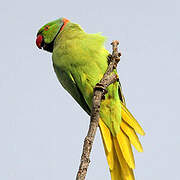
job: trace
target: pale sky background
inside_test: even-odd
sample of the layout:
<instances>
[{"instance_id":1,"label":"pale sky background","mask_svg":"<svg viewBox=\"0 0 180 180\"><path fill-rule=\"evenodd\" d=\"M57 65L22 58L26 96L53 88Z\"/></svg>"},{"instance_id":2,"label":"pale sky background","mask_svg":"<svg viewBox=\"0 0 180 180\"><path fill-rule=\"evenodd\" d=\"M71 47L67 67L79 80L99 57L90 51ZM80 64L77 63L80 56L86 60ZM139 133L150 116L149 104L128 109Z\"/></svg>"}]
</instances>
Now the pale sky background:
<instances>
[{"instance_id":1,"label":"pale sky background","mask_svg":"<svg viewBox=\"0 0 180 180\"><path fill-rule=\"evenodd\" d=\"M114 1L80 0L67 0L63 1L57 0L46 1L40 0L20 1L11 1L7 0L1 2L0 11L1 26L0 30L1 34L0 83L0 179L5 180L56 180L61 179L68 180L75 179L76 174L79 164L83 141L89 125L89 118L58 82L52 67L51 54L38 49L35 44L37 30L46 23L63 16L79 24L89 33L103 32L108 38L106 46L111 51L110 42L115 39L120 40L121 61L118 66L118 70L126 99L127 106L144 128L147 135L141 139L144 149L144 153L135 152L136 166L135 175L137 180L179 180L180 142L180 121L179 117L180 109L179 105L180 99L180 47L180 1L171 0L137 0L133 1L125 0ZM99 131L95 140L91 157L91 163L88 171L87 180L110 179L109 172Z\"/></svg>"}]
</instances>

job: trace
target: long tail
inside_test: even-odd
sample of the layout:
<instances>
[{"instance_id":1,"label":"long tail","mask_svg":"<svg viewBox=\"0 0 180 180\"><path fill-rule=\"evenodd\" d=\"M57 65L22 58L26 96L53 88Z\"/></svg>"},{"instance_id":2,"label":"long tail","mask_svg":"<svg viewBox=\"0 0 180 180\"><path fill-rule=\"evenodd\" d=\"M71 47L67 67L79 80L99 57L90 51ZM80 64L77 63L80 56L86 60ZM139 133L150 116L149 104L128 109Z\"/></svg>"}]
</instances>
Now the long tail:
<instances>
[{"instance_id":1,"label":"long tail","mask_svg":"<svg viewBox=\"0 0 180 180\"><path fill-rule=\"evenodd\" d=\"M111 175L111 179L114 180L135 180L133 170L135 166L134 158L131 146L131 144L140 152L144 151L143 150L142 146L136 134L136 132L140 134L141 135L145 135L144 131L143 130L136 120L132 115L127 109L124 104L121 104L121 110L122 120L120 126L120 132L115 136L113 136L108 128L103 121L100 118L99 125L103 141L105 152L107 159Z\"/></svg>"}]
</instances>

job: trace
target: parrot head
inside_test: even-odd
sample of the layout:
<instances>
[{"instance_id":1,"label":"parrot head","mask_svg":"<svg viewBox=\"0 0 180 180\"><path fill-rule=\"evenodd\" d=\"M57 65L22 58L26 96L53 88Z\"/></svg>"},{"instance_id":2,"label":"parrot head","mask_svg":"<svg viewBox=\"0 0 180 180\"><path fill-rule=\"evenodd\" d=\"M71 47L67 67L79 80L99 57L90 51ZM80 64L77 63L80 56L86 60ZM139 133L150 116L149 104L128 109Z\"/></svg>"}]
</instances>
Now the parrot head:
<instances>
[{"instance_id":1,"label":"parrot head","mask_svg":"<svg viewBox=\"0 0 180 180\"><path fill-rule=\"evenodd\" d=\"M44 48L43 49L49 52L53 52L53 49L54 41L59 33L60 32L62 31L65 26L65 25L70 21L65 18L60 18L56 20L48 23L41 28L40 29L37 34L36 43L36 44L39 49L40 49Z\"/></svg>"}]
</instances>

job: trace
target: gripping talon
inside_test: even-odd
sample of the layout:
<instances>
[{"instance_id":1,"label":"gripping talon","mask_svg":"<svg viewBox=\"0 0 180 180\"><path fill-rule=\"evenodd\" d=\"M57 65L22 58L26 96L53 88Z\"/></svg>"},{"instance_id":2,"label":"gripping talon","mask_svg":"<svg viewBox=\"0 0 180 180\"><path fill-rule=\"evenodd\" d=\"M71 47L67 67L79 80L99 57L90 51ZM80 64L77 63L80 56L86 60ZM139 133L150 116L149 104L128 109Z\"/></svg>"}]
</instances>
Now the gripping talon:
<instances>
[{"instance_id":1,"label":"gripping talon","mask_svg":"<svg viewBox=\"0 0 180 180\"><path fill-rule=\"evenodd\" d=\"M103 84L99 83L97 83L94 89L95 90L99 90L103 92L102 99L104 100L105 99L105 95L108 91L106 89Z\"/></svg>"}]
</instances>

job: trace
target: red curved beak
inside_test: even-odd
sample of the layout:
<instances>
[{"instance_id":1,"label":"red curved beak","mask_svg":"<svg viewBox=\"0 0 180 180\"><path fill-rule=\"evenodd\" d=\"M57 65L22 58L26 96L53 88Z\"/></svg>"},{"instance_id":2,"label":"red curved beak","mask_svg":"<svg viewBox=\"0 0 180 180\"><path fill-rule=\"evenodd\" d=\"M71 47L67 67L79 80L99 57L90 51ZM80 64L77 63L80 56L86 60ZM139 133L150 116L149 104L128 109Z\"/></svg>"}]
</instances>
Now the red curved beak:
<instances>
[{"instance_id":1,"label":"red curved beak","mask_svg":"<svg viewBox=\"0 0 180 180\"><path fill-rule=\"evenodd\" d=\"M40 49L43 47L41 46L43 41L43 36L42 35L38 35L36 40L36 44L39 49Z\"/></svg>"}]
</instances>

